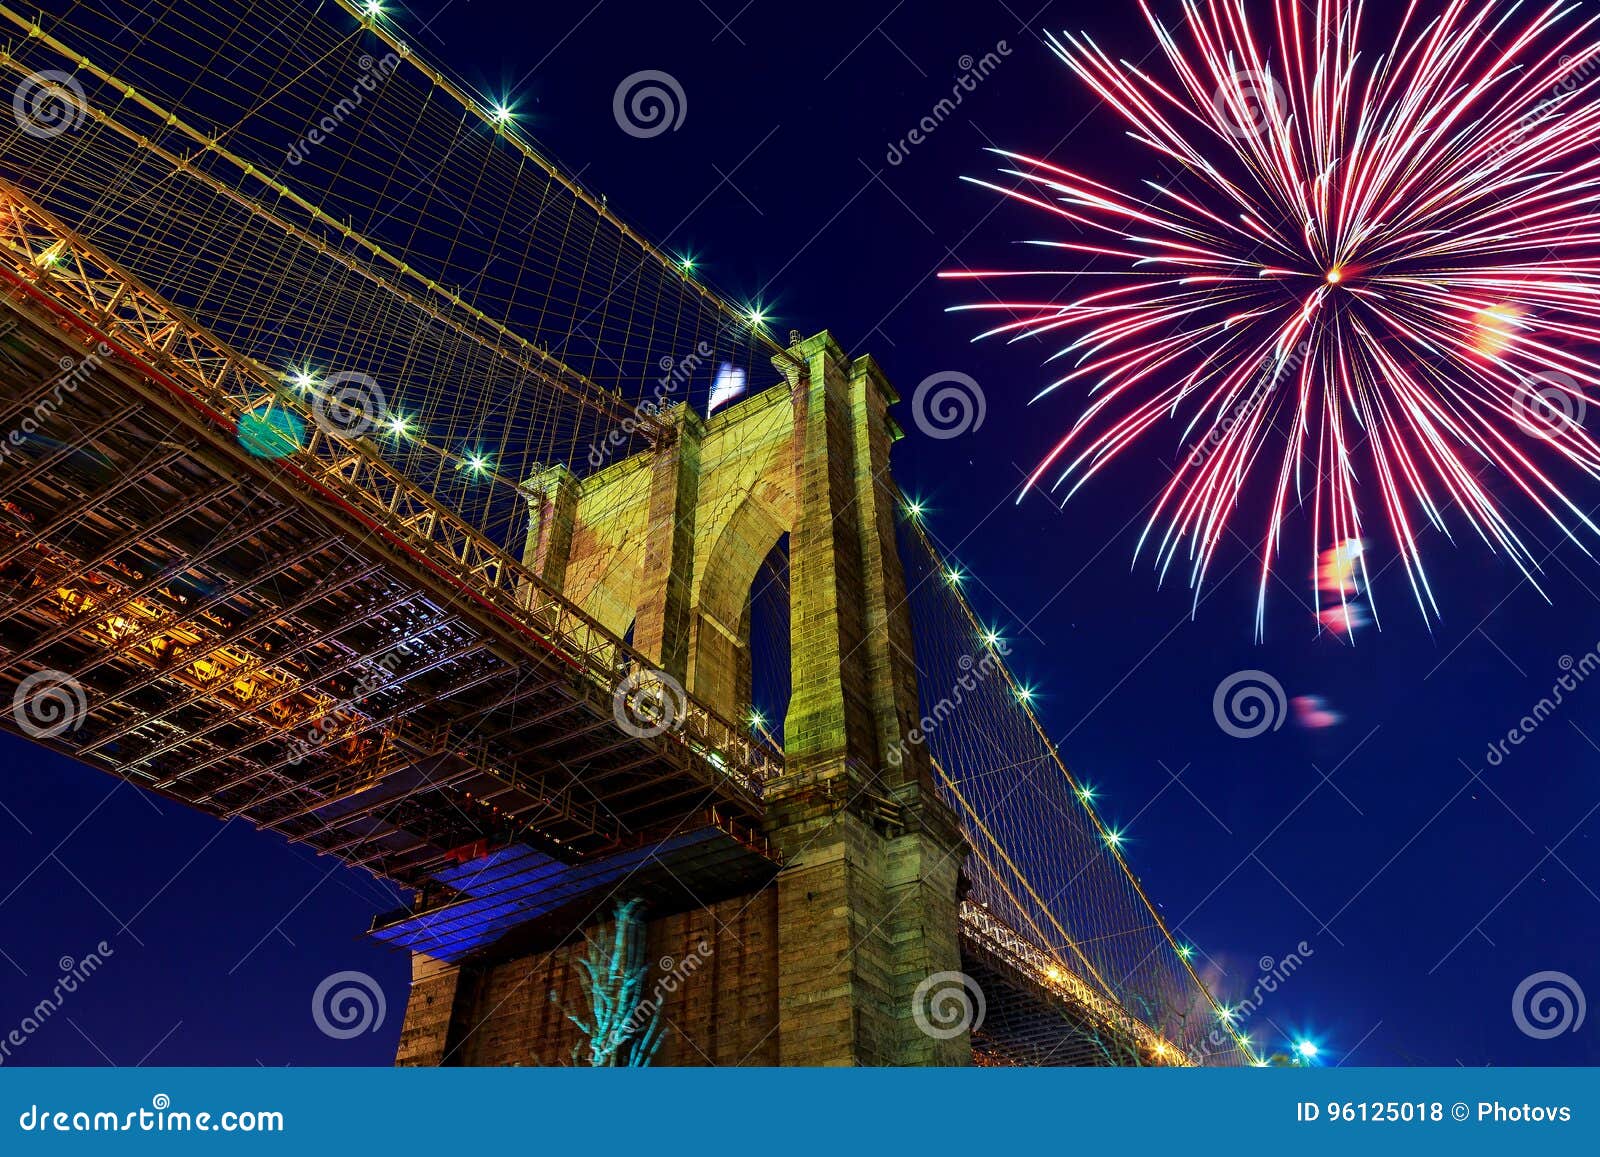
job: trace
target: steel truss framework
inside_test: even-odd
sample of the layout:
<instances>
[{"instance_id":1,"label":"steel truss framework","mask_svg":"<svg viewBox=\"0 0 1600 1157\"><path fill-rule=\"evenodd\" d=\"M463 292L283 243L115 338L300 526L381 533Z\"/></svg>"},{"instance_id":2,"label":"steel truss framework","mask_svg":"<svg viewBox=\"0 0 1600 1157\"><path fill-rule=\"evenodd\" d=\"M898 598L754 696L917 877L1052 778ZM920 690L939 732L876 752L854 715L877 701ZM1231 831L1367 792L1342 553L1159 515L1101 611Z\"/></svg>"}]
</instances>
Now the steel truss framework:
<instances>
[{"instance_id":1,"label":"steel truss framework","mask_svg":"<svg viewBox=\"0 0 1600 1157\"><path fill-rule=\"evenodd\" d=\"M12 317L2 418L10 430L29 418L36 435L13 440L14 468L0 482L9 539L0 549L10 599L0 609L11 685L38 671L61 671L82 686L89 710L81 727L50 742L127 778L223 817L240 816L403 883L420 883L460 845L520 838L567 857L596 856L710 802L747 824L759 816L759 787L776 769L774 756L702 706L690 705L682 728L645 741L617 730L611 694L621 674L646 666L642 658L542 585L514 560L390 470L361 442L344 442L306 421L304 446L280 459L249 452L237 434L271 377L213 341L17 193L0 190L0 271Z\"/></svg>"}]
</instances>

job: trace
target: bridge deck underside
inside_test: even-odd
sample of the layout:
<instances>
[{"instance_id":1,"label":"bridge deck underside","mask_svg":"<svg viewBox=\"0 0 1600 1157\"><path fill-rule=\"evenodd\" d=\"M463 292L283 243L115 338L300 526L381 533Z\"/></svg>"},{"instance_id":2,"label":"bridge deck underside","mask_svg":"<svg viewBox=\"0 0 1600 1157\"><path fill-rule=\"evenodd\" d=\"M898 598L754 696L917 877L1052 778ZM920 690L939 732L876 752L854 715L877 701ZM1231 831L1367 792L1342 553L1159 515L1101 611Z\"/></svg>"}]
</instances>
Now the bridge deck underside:
<instances>
[{"instance_id":1,"label":"bridge deck underside","mask_svg":"<svg viewBox=\"0 0 1600 1157\"><path fill-rule=\"evenodd\" d=\"M410 887L426 882L466 844L523 842L558 860L579 863L712 806L748 824L759 814L754 799L683 745L626 735L613 720L610 688L538 645L508 646L462 594L421 581L403 553L328 509L269 457L247 452L232 430L156 388L130 357L93 358L34 300L13 296L0 319L0 437L7 437L0 494L0 689L9 694L26 679L76 682L85 709L70 729L40 737L40 721L6 714L3 723L105 770L221 817L239 816Z\"/></svg>"},{"instance_id":2,"label":"bridge deck underside","mask_svg":"<svg viewBox=\"0 0 1600 1157\"><path fill-rule=\"evenodd\" d=\"M606 913L618 895L644 900L653 916L682 911L760 887L774 876L778 865L761 844L717 815L707 814L703 822L643 836L629 848L573 866L528 847L515 844L435 873L435 896L425 892L414 907L377 918L372 934L381 940L453 963L489 951L501 956L553 929L558 940Z\"/></svg>"},{"instance_id":3,"label":"bridge deck underside","mask_svg":"<svg viewBox=\"0 0 1600 1157\"><path fill-rule=\"evenodd\" d=\"M1108 1000L1032 941L1016 932L987 909L968 900L962 904L960 938L962 969L983 995L984 1014L971 1033L975 1062L984 1065L1067 1066L1169 1066L1193 1063L1199 1058L1184 1056L1170 1040L1159 1035L1119 1003Z\"/></svg>"},{"instance_id":4,"label":"bridge deck underside","mask_svg":"<svg viewBox=\"0 0 1600 1157\"><path fill-rule=\"evenodd\" d=\"M975 1062L984 1066L1109 1066L1156 1062L1143 1059L1135 1039L1095 1019L1084 1007L1027 974L965 927L962 939L962 969L984 993L985 1015L972 1037Z\"/></svg>"}]
</instances>

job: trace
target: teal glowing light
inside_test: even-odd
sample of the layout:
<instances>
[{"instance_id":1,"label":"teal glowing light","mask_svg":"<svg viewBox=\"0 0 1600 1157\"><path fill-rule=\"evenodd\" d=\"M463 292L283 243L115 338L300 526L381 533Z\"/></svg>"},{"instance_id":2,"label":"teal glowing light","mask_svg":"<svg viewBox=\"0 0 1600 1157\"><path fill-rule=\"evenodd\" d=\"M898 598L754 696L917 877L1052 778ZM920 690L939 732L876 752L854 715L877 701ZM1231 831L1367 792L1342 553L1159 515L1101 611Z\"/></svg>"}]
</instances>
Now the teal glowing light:
<instances>
[{"instance_id":1,"label":"teal glowing light","mask_svg":"<svg viewBox=\"0 0 1600 1157\"><path fill-rule=\"evenodd\" d=\"M383 15L383 7L379 0L367 0L364 9L369 16L376 17Z\"/></svg>"},{"instance_id":2,"label":"teal glowing light","mask_svg":"<svg viewBox=\"0 0 1600 1157\"><path fill-rule=\"evenodd\" d=\"M290 383L298 390L307 391L314 386L314 378L310 373L303 371L294 371L288 375Z\"/></svg>"},{"instance_id":3,"label":"teal glowing light","mask_svg":"<svg viewBox=\"0 0 1600 1157\"><path fill-rule=\"evenodd\" d=\"M946 580L950 585L955 586L959 585L964 579L964 573L958 568L951 567L947 570L945 576Z\"/></svg>"},{"instance_id":4,"label":"teal glowing light","mask_svg":"<svg viewBox=\"0 0 1600 1157\"><path fill-rule=\"evenodd\" d=\"M759 327L765 324L770 317L761 306L754 306L749 309L748 318L750 324L755 327Z\"/></svg>"},{"instance_id":5,"label":"teal glowing light","mask_svg":"<svg viewBox=\"0 0 1600 1157\"><path fill-rule=\"evenodd\" d=\"M1018 700L1025 704L1031 704L1035 694L1034 690L1028 686L1019 686L1015 693Z\"/></svg>"},{"instance_id":6,"label":"teal glowing light","mask_svg":"<svg viewBox=\"0 0 1600 1157\"><path fill-rule=\"evenodd\" d=\"M245 413L239 418L236 435L239 443L249 454L267 460L277 460L302 449L305 444L305 422L296 414L277 407Z\"/></svg>"},{"instance_id":7,"label":"teal glowing light","mask_svg":"<svg viewBox=\"0 0 1600 1157\"><path fill-rule=\"evenodd\" d=\"M1181 958L1187 961L1193 956L1195 950L1190 944L1179 944L1177 951Z\"/></svg>"},{"instance_id":8,"label":"teal glowing light","mask_svg":"<svg viewBox=\"0 0 1600 1157\"><path fill-rule=\"evenodd\" d=\"M752 727L759 729L764 727L766 722L764 715L760 711L752 709L749 714L749 722Z\"/></svg>"},{"instance_id":9,"label":"teal glowing light","mask_svg":"<svg viewBox=\"0 0 1600 1157\"><path fill-rule=\"evenodd\" d=\"M687 274L691 274L695 271L697 263L695 258L692 254L684 253L678 260L678 264L681 270Z\"/></svg>"},{"instance_id":10,"label":"teal glowing light","mask_svg":"<svg viewBox=\"0 0 1600 1157\"><path fill-rule=\"evenodd\" d=\"M490 469L491 464L489 457L477 452L472 452L467 455L464 461L465 467L474 474L481 474Z\"/></svg>"},{"instance_id":11,"label":"teal glowing light","mask_svg":"<svg viewBox=\"0 0 1600 1157\"><path fill-rule=\"evenodd\" d=\"M1319 1047L1313 1042L1309 1040L1302 1040L1295 1043L1294 1050L1299 1057L1305 1060L1312 1060L1319 1054Z\"/></svg>"},{"instance_id":12,"label":"teal glowing light","mask_svg":"<svg viewBox=\"0 0 1600 1157\"><path fill-rule=\"evenodd\" d=\"M982 638L985 644L992 648L998 646L1002 640L1000 635L992 629L986 629L983 633Z\"/></svg>"},{"instance_id":13,"label":"teal glowing light","mask_svg":"<svg viewBox=\"0 0 1600 1157\"><path fill-rule=\"evenodd\" d=\"M924 512L924 507L920 500L912 500L907 503L906 509L908 514L914 519L921 518Z\"/></svg>"},{"instance_id":14,"label":"teal glowing light","mask_svg":"<svg viewBox=\"0 0 1600 1157\"><path fill-rule=\"evenodd\" d=\"M1121 832L1115 829L1109 829L1105 834L1105 839L1108 845L1114 849L1120 848L1124 838Z\"/></svg>"},{"instance_id":15,"label":"teal glowing light","mask_svg":"<svg viewBox=\"0 0 1600 1157\"><path fill-rule=\"evenodd\" d=\"M514 112L510 107L502 103L497 103L491 111L491 118L496 124L503 125L509 124L514 119Z\"/></svg>"}]
</instances>

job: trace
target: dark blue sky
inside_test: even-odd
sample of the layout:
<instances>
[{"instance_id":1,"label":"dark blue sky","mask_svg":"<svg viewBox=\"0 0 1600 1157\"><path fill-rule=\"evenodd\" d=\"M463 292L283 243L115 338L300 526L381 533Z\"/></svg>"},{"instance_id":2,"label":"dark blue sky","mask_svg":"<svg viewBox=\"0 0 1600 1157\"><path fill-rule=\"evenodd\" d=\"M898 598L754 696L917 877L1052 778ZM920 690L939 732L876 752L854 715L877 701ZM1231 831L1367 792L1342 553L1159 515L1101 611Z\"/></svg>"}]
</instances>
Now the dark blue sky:
<instances>
[{"instance_id":1,"label":"dark blue sky","mask_svg":"<svg viewBox=\"0 0 1600 1157\"><path fill-rule=\"evenodd\" d=\"M1161 176L1039 41L1039 30L1083 27L1133 59L1150 46L1126 5L812 2L706 0L665 5L624 0L560 7L455 0L390 8L410 41L493 95L508 94L535 138L648 236L698 255L707 278L734 297L764 296L777 331L831 329L846 350L875 354L905 396L929 373L959 370L982 385L988 412L981 430L941 442L912 431L898 451L897 477L930 505L929 526L977 580L973 601L1017 641L1013 664L1042 690L1041 712L1071 766L1101 787L1105 815L1127 828L1129 858L1170 921L1215 961L1223 1000L1247 994L1262 957L1281 959L1304 941L1311 954L1248 1026L1265 1045L1306 1032L1350 1064L1576 1064L1600 1060L1596 1023L1549 1041L1525 1037L1511 1018L1512 991L1529 974L1558 969L1599 995L1600 678L1580 688L1497 767L1484 755L1600 637L1600 565L1530 520L1527 533L1548 552L1546 599L1470 534L1427 540L1443 620L1429 629L1396 570L1376 585L1385 629L1361 631L1354 648L1313 630L1309 578L1289 562L1270 592L1266 644L1253 642L1253 569L1224 552L1193 622L1188 589L1128 568L1141 512L1167 474L1157 441L1136 450L1062 511L1037 495L1014 507L1017 485L1076 413L1065 396L1028 408L1048 347L969 343L974 320L942 312L967 296L934 272L1019 262L1015 242L1047 231L1040 218L957 179L992 172L987 144L1053 157L1113 181ZM227 827L5 738L0 796L0 1034L54 984L56 962L109 940L116 955L9 1063L388 1063L404 1009L408 960L360 937L371 915L396 901L381 884L237 823ZM1294 725L1246 741L1224 734L1211 714L1217 683L1243 668L1269 672L1291 696L1319 694L1343 721L1318 731ZM383 1031L351 1041L328 1040L311 1021L310 994L324 976L350 968L378 977L390 1005ZM672 73L688 97L683 126L651 140L624 135L612 118L612 94L622 77L647 68ZM1005 43L1010 55L929 138L892 166L885 155L946 94L963 65ZM1600 505L1600 486L1574 491L1584 510ZM1372 3L1368 18L1387 27L1389 5Z\"/></svg>"}]
</instances>

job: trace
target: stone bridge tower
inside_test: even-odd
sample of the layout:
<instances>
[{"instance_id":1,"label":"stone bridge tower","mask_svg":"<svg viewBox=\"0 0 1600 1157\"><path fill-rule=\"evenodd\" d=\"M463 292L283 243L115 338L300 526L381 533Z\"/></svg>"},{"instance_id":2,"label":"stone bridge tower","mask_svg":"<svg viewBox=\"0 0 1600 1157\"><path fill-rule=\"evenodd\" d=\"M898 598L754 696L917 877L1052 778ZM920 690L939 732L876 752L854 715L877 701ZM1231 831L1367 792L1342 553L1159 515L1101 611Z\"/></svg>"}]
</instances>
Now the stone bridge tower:
<instances>
[{"instance_id":1,"label":"stone bridge tower","mask_svg":"<svg viewBox=\"0 0 1600 1157\"><path fill-rule=\"evenodd\" d=\"M912 628L894 527L901 498L889 472L890 448L902 433L888 411L898 397L871 357L851 358L824 332L796 345L778 365L788 381L702 419L685 405L665 413L674 435L653 451L613 462L582 478L559 466L525 483L531 514L525 561L550 584L633 645L702 702L735 719L750 703L750 589L763 562L783 535L789 535L791 697L784 722L785 772L767 788L767 837L783 856L783 869L758 891L650 920L651 956L678 957L695 936L710 936L717 968L697 974L665 1007L670 1031L657 1064L963 1064L971 1058L967 1036L938 1040L920 1030L911 1012L916 987L931 974L959 970L958 882L965 846L953 816L933 791L926 751L903 742L919 714ZM572 1027L536 1004L562 988L581 937L573 931L541 949L446 967L419 955L399 1058L401 1063L561 1063Z\"/></svg>"}]
</instances>

